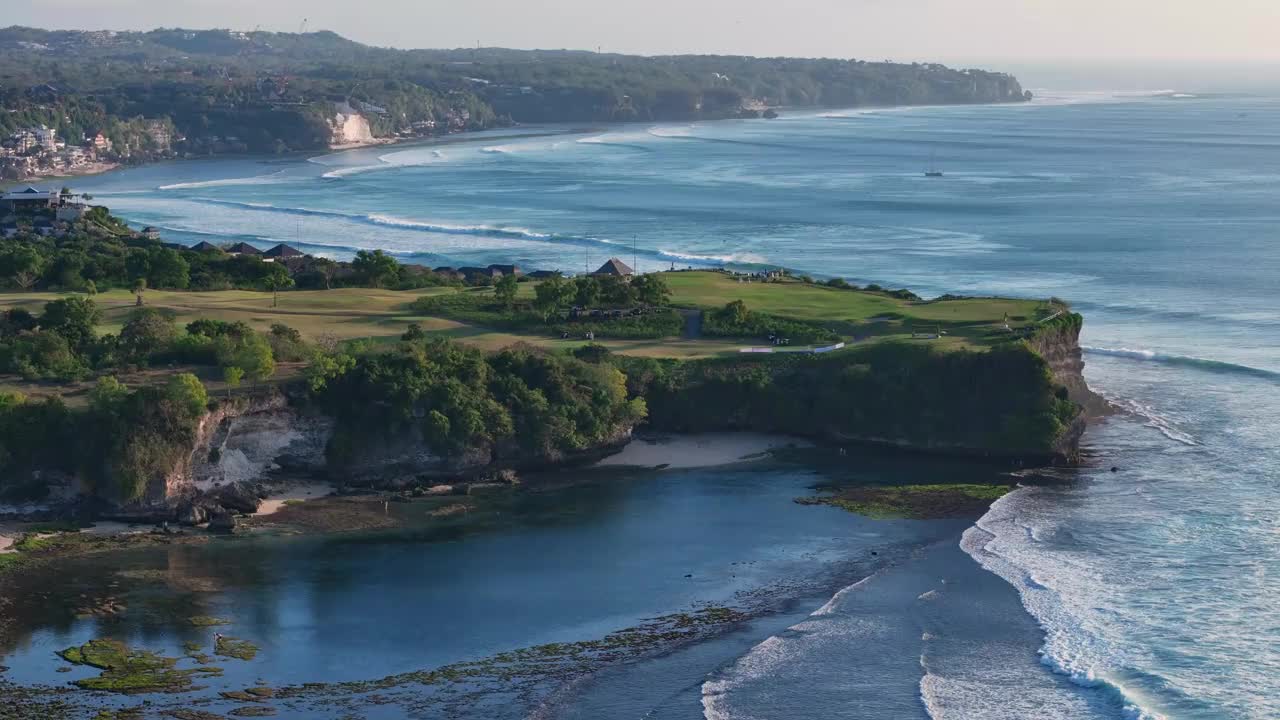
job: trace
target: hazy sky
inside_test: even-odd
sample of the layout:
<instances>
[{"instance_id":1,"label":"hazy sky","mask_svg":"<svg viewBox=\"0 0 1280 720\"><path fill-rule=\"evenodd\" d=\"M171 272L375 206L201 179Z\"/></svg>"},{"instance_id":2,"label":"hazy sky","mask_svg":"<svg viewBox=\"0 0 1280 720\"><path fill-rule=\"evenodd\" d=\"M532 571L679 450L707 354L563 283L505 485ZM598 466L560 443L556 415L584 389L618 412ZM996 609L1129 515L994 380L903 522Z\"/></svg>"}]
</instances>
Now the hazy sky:
<instances>
[{"instance_id":1,"label":"hazy sky","mask_svg":"<svg viewBox=\"0 0 1280 720\"><path fill-rule=\"evenodd\" d=\"M401 47L456 47L476 44L530 48L577 48L636 53L703 52L940 61L964 64L1081 59L1116 61L1155 60L1280 61L1280 0L193 0L4 0L0 23L56 28L145 29L161 26L255 28L296 32L307 17L309 29L330 29L363 42Z\"/></svg>"}]
</instances>

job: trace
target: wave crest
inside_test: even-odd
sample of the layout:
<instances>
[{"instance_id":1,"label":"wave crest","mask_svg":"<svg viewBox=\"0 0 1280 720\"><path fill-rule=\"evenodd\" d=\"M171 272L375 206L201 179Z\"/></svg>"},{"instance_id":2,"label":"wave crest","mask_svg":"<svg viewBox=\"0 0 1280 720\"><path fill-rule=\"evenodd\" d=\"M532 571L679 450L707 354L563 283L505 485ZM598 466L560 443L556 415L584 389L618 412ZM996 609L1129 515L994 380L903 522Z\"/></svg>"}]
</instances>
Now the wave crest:
<instances>
[{"instance_id":1,"label":"wave crest","mask_svg":"<svg viewBox=\"0 0 1280 720\"><path fill-rule=\"evenodd\" d=\"M1153 350L1141 349L1083 346L1082 350L1089 354L1159 363L1169 365L1190 367L1211 372L1241 374L1280 382L1280 372L1229 362L1193 356L1163 353Z\"/></svg>"}]
</instances>

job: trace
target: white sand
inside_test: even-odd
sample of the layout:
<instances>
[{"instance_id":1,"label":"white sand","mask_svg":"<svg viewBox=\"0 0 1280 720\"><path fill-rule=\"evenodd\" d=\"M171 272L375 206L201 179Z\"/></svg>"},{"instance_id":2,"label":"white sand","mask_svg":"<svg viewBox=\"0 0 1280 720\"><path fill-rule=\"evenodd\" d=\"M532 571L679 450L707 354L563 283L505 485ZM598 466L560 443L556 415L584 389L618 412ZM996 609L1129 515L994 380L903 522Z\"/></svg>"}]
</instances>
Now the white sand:
<instances>
[{"instance_id":1,"label":"white sand","mask_svg":"<svg viewBox=\"0 0 1280 720\"><path fill-rule=\"evenodd\" d=\"M651 467L664 465L672 469L682 469L719 466L764 459L771 451L789 446L802 447L812 446L807 441L785 437L750 433L717 433L634 440L622 451L599 462L597 467L628 466Z\"/></svg>"},{"instance_id":2,"label":"white sand","mask_svg":"<svg viewBox=\"0 0 1280 720\"><path fill-rule=\"evenodd\" d=\"M317 482L300 485L295 485L279 492L273 493L263 500L253 517L259 517L268 516L279 512L287 502L296 501L304 501L326 496L332 493L334 488L328 483Z\"/></svg>"}]
</instances>

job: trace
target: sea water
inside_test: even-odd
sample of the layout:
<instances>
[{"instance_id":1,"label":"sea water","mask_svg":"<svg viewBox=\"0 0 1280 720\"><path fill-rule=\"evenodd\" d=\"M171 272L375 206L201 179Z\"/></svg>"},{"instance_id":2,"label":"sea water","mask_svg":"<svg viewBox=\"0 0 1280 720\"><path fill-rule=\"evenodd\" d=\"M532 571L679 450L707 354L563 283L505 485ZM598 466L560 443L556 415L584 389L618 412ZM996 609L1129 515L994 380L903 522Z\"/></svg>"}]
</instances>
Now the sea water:
<instances>
[{"instance_id":1,"label":"sea water","mask_svg":"<svg viewBox=\"0 0 1280 720\"><path fill-rule=\"evenodd\" d=\"M1085 315L1086 377L1123 411L1086 435L1090 460L1072 485L1023 489L1002 500L957 543L924 554L912 573L886 575L839 595L822 612L723 663L700 688L706 717L904 717L907 707L924 716L966 718L1044 717L1280 718L1280 463L1275 435L1280 413L1280 103L1275 97L1169 94L1043 94L1035 103L1013 106L790 113L780 120L571 128L495 132L450 144L379 148L317 157L172 163L79 182L134 224L159 226L171 240L291 242L309 251L345 258L359 248L386 247L406 261L440 265L509 263L578 272L616 255L646 270L688 266L780 267L934 294L950 293L1064 297ZM848 704L876 693L850 676L860 670L885 680L884 706ZM945 177L923 176L933 157Z\"/></svg>"}]
</instances>

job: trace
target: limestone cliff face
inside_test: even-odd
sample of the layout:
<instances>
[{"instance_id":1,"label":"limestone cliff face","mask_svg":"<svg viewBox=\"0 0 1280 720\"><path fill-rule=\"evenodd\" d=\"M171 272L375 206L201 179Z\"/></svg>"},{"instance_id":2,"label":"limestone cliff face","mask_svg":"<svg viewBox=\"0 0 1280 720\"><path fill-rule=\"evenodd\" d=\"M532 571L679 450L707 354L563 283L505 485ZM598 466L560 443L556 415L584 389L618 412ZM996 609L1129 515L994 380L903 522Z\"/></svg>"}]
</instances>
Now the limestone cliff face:
<instances>
[{"instance_id":1,"label":"limestone cliff face","mask_svg":"<svg viewBox=\"0 0 1280 720\"><path fill-rule=\"evenodd\" d=\"M345 103L340 103L335 114L330 123L333 132L332 141L333 145L364 144L371 143L375 141L369 121L365 117Z\"/></svg>"},{"instance_id":2,"label":"limestone cliff face","mask_svg":"<svg viewBox=\"0 0 1280 720\"><path fill-rule=\"evenodd\" d=\"M1053 374L1055 382L1067 389L1071 400L1081 405L1089 417L1099 417L1109 413L1109 404L1089 388L1083 374L1085 365L1079 341L1081 327L1080 323L1065 323L1039 333L1028 340L1029 346L1046 360Z\"/></svg>"}]
</instances>

